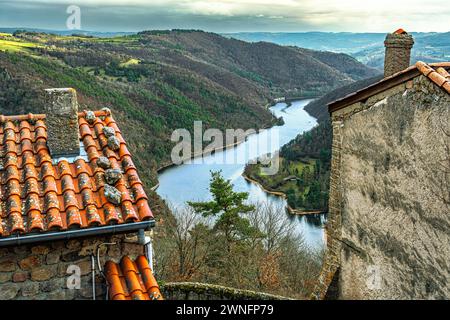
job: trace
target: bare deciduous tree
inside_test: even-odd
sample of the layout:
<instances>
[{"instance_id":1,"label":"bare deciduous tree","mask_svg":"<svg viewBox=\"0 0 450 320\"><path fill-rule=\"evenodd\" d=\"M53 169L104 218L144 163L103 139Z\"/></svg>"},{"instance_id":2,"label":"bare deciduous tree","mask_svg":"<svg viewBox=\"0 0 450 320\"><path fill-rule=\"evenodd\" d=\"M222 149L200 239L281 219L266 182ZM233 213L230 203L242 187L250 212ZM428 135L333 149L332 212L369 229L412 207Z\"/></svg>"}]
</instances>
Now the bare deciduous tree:
<instances>
[{"instance_id":1,"label":"bare deciduous tree","mask_svg":"<svg viewBox=\"0 0 450 320\"><path fill-rule=\"evenodd\" d=\"M171 272L170 276L171 280L186 281L192 278L204 264L207 258L211 244L209 240L210 234L210 230L208 226L208 219L204 218L200 215L196 214L192 209L187 207L180 209L176 209L172 208L173 217L164 223L164 233L167 241L164 241L166 246L165 251L173 249L169 256L166 255L166 262L173 267L169 268Z\"/></svg>"},{"instance_id":2,"label":"bare deciduous tree","mask_svg":"<svg viewBox=\"0 0 450 320\"><path fill-rule=\"evenodd\" d=\"M250 213L249 218L251 224L263 233L263 237L262 238L267 255L278 249L283 239L294 236L294 225L286 214L284 206L280 205L274 205L267 203L259 203L255 205L256 209Z\"/></svg>"},{"instance_id":3,"label":"bare deciduous tree","mask_svg":"<svg viewBox=\"0 0 450 320\"><path fill-rule=\"evenodd\" d=\"M259 231L231 244L228 251L226 236L214 227L216 221L206 219L189 208L173 209L173 218L165 220L159 231L157 263L160 280L167 281L194 281L219 284L231 287L261 291L299 298L304 297L308 295L321 267L321 255L312 252L306 248L301 236L296 234L295 226L286 214L284 207L265 204L257 204L252 212L247 214L250 226Z\"/></svg>"}]
</instances>

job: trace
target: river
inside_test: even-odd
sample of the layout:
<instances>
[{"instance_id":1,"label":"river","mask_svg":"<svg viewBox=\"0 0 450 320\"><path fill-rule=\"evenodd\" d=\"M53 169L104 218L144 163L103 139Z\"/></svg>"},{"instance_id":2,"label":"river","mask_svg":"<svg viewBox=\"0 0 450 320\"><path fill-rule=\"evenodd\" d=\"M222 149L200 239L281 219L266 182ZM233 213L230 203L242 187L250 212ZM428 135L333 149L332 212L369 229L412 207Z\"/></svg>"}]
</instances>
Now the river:
<instances>
[{"instance_id":1,"label":"river","mask_svg":"<svg viewBox=\"0 0 450 320\"><path fill-rule=\"evenodd\" d=\"M249 202L256 203L267 202L281 208L286 208L286 202L284 198L267 193L256 184L246 181L242 175L246 163L257 156L273 152L296 137L300 133L312 129L317 123L316 119L309 115L303 108L312 100L299 100L294 102L289 106L285 103L279 103L270 108L275 115L284 119L284 125L271 128L249 136L246 141L234 147L204 157L191 160L181 165L167 168L159 172L159 186L156 192L171 205L176 208L185 205L187 201L203 201L212 199L208 190L210 179L210 171L216 171L221 170L224 177L232 181L235 191L249 192ZM295 231L301 234L306 244L314 250L322 249L325 244L324 225L326 221L326 215L322 214L303 216L292 216L284 210L279 214L289 215L291 223L295 224ZM234 159L233 164L224 160ZM260 143L266 141L272 143Z\"/></svg>"}]
</instances>

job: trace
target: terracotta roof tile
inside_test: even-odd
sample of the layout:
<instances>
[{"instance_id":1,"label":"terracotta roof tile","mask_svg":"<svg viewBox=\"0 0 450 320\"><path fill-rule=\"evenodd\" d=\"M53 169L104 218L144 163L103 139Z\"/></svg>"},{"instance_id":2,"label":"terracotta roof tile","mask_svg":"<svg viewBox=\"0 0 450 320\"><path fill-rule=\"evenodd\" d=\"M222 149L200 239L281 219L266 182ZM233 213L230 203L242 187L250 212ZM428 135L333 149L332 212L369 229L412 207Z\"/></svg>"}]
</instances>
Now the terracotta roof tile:
<instances>
[{"instance_id":1,"label":"terracotta roof tile","mask_svg":"<svg viewBox=\"0 0 450 320\"><path fill-rule=\"evenodd\" d=\"M396 34L407 34L407 33L404 29L400 28L398 29L393 33Z\"/></svg>"},{"instance_id":2,"label":"terracotta roof tile","mask_svg":"<svg viewBox=\"0 0 450 320\"><path fill-rule=\"evenodd\" d=\"M147 260L145 256L140 256L133 262L128 256L124 256L119 264L109 261L106 263L105 270L106 277L109 288L109 295L111 300L163 300L158 285Z\"/></svg>"},{"instance_id":3,"label":"terracotta roof tile","mask_svg":"<svg viewBox=\"0 0 450 320\"><path fill-rule=\"evenodd\" d=\"M66 159L60 158L54 163L47 146L47 130L45 122L45 115L0 116L0 198L2 202L0 209L0 238L10 236L17 233L25 235L30 232L63 231L75 228L84 228L148 220L153 218L143 187L121 133L109 111L94 111L96 118L90 125L85 117L87 112L79 112L79 127L80 135L87 157L78 157L72 164ZM108 201L104 195L104 170L97 165L97 158L104 156L110 160L112 168L120 169L124 174L116 186L123 194L123 202L117 206ZM103 130L105 126L112 128L120 144L119 150L114 151L109 148Z\"/></svg>"},{"instance_id":4,"label":"terracotta roof tile","mask_svg":"<svg viewBox=\"0 0 450 320\"><path fill-rule=\"evenodd\" d=\"M448 72L442 67L437 67L439 68L435 69L423 62L419 61L415 64L416 66L421 73L427 77L437 85L445 90L450 94L449 86L450 80Z\"/></svg>"},{"instance_id":5,"label":"terracotta roof tile","mask_svg":"<svg viewBox=\"0 0 450 320\"><path fill-rule=\"evenodd\" d=\"M436 70L437 72L448 80L450 80L450 73L446 72L448 71L446 70L442 67L438 67Z\"/></svg>"},{"instance_id":6,"label":"terracotta roof tile","mask_svg":"<svg viewBox=\"0 0 450 320\"><path fill-rule=\"evenodd\" d=\"M448 81L441 87L444 89L448 92L450 93L450 82Z\"/></svg>"}]
</instances>

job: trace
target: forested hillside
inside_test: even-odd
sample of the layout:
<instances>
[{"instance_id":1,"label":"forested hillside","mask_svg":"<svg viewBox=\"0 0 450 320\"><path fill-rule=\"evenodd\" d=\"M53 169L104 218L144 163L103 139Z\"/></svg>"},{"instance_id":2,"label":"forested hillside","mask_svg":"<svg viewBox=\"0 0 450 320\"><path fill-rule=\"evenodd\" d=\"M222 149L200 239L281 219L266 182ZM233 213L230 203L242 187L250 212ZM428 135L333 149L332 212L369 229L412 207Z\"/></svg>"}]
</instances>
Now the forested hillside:
<instances>
[{"instance_id":1,"label":"forested hillside","mask_svg":"<svg viewBox=\"0 0 450 320\"><path fill-rule=\"evenodd\" d=\"M379 75L358 81L353 83L336 89L329 92L317 99L309 103L305 108L307 112L318 119L320 124L326 120L329 119L329 114L327 105L332 102L363 88L364 88L382 79L384 75L380 74Z\"/></svg>"},{"instance_id":2,"label":"forested hillside","mask_svg":"<svg viewBox=\"0 0 450 320\"><path fill-rule=\"evenodd\" d=\"M173 129L180 128L192 129L195 120L202 120L205 127L226 128L259 128L272 125L276 120L263 106L275 97L289 94L312 95L349 83L374 71L353 60L344 69L340 62L342 57L337 54L334 66L331 52L326 58L313 52L266 43L251 44L205 32L176 30L172 31L150 31L111 38L99 38L79 35L67 36L18 31L13 34L0 34L0 110L1 114L38 113L42 108L42 89L52 87L73 87L77 90L81 109L111 108L128 143L145 184L148 188L156 183L156 169L170 162L170 153L173 143L169 140Z\"/></svg>"},{"instance_id":3,"label":"forested hillside","mask_svg":"<svg viewBox=\"0 0 450 320\"><path fill-rule=\"evenodd\" d=\"M282 45L288 45L317 50L337 52L344 53L350 55L368 66L379 69L381 72L384 64L384 47L383 42L386 36L386 33L362 33L340 32L305 32L301 33L291 32L282 33L259 32L246 32L241 33L236 33L224 34L225 36L252 42L263 41L268 41ZM412 50L412 63L419 60L427 62L448 61L450 45L450 32L441 33L433 32L411 32L415 40L415 44Z\"/></svg>"}]
</instances>

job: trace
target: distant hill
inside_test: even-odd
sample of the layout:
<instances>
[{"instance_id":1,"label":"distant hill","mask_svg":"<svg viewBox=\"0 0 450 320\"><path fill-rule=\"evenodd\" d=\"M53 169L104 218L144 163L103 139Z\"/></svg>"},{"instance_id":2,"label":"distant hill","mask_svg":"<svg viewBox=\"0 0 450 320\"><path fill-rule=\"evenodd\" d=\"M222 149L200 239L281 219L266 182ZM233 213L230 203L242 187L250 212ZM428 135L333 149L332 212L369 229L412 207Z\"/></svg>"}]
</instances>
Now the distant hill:
<instances>
[{"instance_id":1,"label":"distant hill","mask_svg":"<svg viewBox=\"0 0 450 320\"><path fill-rule=\"evenodd\" d=\"M415 43L411 55L411 62L419 61L432 62L450 61L450 32L446 33L412 33ZM384 46L382 42L376 46L353 53L352 54L355 58L369 66L382 70L384 63Z\"/></svg>"},{"instance_id":2,"label":"distant hill","mask_svg":"<svg viewBox=\"0 0 450 320\"><path fill-rule=\"evenodd\" d=\"M147 187L156 183L156 169L170 162L170 153L174 143L170 141L172 130L179 128L193 129L194 120L202 120L205 128L259 128L272 125L276 120L268 110L262 107L276 97L293 94L316 96L376 72L349 57L332 53L317 53L313 51L281 46L270 43L247 43L243 41L225 38L216 34L197 31L175 30L171 31L150 31L110 38L101 38L83 35L70 36L37 32L17 32L13 35L0 33L0 113L5 114L41 112L43 102L40 94L45 87L72 87L77 88L81 109L96 109L106 106L112 109L133 154L135 162Z\"/></svg>"},{"instance_id":3,"label":"distant hill","mask_svg":"<svg viewBox=\"0 0 450 320\"><path fill-rule=\"evenodd\" d=\"M354 79L359 80L369 78L381 73L379 71L372 68L368 68L362 64L358 63L358 61L354 58L349 55L341 53L334 53L327 51L319 51L307 49L299 48L298 50L306 54L310 55L316 59L328 65L333 67L342 72L349 75Z\"/></svg>"},{"instance_id":4,"label":"distant hill","mask_svg":"<svg viewBox=\"0 0 450 320\"><path fill-rule=\"evenodd\" d=\"M344 53L351 55L368 66L382 70L384 61L384 45L385 33L353 33L343 32L339 33L319 32L307 32L303 33L234 33L224 34L225 36L252 42L267 41L283 45L287 45L294 46L316 50L320 50ZM412 61L422 60L427 62L444 61L450 60L450 32L444 33L419 33L411 32L416 42L412 52Z\"/></svg>"},{"instance_id":5,"label":"distant hill","mask_svg":"<svg viewBox=\"0 0 450 320\"><path fill-rule=\"evenodd\" d=\"M306 111L313 116L318 119L319 123L324 122L329 119L328 104L343 97L352 93L368 86L383 79L383 75L379 75L377 76L361 80L353 83L336 89L309 103L305 108Z\"/></svg>"},{"instance_id":6,"label":"distant hill","mask_svg":"<svg viewBox=\"0 0 450 320\"><path fill-rule=\"evenodd\" d=\"M374 75L378 73L348 56L349 68L341 68L341 56L333 53L328 53L328 57L317 55L312 51L286 47L267 42L249 43L233 39L229 39L213 33L194 31L186 31L166 32L153 31L139 33L143 41L153 45L161 38L167 41L165 47L169 44L176 47L180 51L170 52L163 56L168 62L185 66L192 68L215 81L219 77L229 90L231 85L243 89L248 84L231 81L231 77L238 82L240 78L251 82L265 89L270 88L269 94L282 95L289 93L306 94L310 93L317 95L325 89L331 87L335 88L339 86L367 76L367 74ZM181 51L189 54L180 54Z\"/></svg>"},{"instance_id":7,"label":"distant hill","mask_svg":"<svg viewBox=\"0 0 450 320\"><path fill-rule=\"evenodd\" d=\"M52 34L57 35L70 36L74 34L89 36L98 37L112 37L128 35L136 34L136 32L104 32L98 31L76 30L55 30L45 29L20 27L10 28L0 28L0 33L8 33L12 34L18 31L22 31L42 33Z\"/></svg>"},{"instance_id":8,"label":"distant hill","mask_svg":"<svg viewBox=\"0 0 450 320\"><path fill-rule=\"evenodd\" d=\"M336 33L330 32L283 32L279 33L261 32L243 32L241 33L231 33L223 34L224 36L239 39L250 42L268 41L282 45L294 46L316 50L339 52L351 54L378 44L383 42L386 35L381 33L360 33L340 32Z\"/></svg>"}]
</instances>

